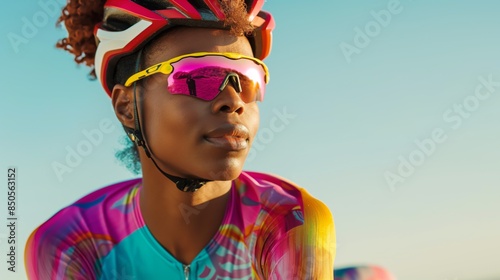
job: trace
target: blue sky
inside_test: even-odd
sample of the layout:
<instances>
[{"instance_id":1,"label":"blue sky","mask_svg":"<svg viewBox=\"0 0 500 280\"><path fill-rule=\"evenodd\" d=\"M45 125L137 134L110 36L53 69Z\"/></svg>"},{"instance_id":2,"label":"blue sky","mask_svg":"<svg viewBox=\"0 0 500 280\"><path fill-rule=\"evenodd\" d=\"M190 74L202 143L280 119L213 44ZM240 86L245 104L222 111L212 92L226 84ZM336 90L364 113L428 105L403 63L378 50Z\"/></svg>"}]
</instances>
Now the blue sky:
<instances>
[{"instance_id":1,"label":"blue sky","mask_svg":"<svg viewBox=\"0 0 500 280\"><path fill-rule=\"evenodd\" d=\"M419 1L415 0L337 1L306 1L267 1L264 8L274 14L277 24L271 56L266 61L272 74L265 101L261 105L261 129L252 158L247 161L245 169L275 173L298 183L327 204L335 216L338 244L336 266L372 263L386 266L401 280L467 280L500 277L500 219L500 171L500 50L498 1ZM12 1L7 9L2 9L1 46L2 107L0 120L3 130L0 151L2 175L10 165L18 169L17 216L17 274L8 273L5 261L0 264L0 279L25 279L21 258L25 241L31 231L61 208L95 189L133 177L113 156L124 134L113 112L110 101L98 83L87 79L88 68L75 65L70 55L54 48L55 41L65 36L65 31L54 27L56 16L39 4L51 1ZM90 146L68 173L58 174L54 170L54 162L65 163L69 153L87 140L85 132L102 130L102 138ZM0 227L0 253L7 254L7 227ZM7 209L6 180L4 176L0 196L1 209ZM283 129L273 131L271 122L287 114ZM0 219L6 221L7 211L1 210ZM25 27L31 23L37 30ZM62 0L54 0L60 8Z\"/></svg>"}]
</instances>

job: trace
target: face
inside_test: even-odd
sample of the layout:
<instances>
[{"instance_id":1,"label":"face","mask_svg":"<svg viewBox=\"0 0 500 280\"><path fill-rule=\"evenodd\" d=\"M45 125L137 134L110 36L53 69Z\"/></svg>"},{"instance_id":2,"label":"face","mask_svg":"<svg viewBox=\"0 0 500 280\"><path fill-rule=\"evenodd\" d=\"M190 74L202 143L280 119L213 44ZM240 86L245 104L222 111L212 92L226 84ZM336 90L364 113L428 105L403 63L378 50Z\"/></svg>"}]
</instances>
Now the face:
<instances>
[{"instance_id":1,"label":"face","mask_svg":"<svg viewBox=\"0 0 500 280\"><path fill-rule=\"evenodd\" d=\"M232 180L240 174L245 160L258 129L259 121L259 110L256 102L244 103L230 82L214 100L206 101L190 96L170 94L167 89L167 75L155 74L144 80L137 92L137 97L140 102L139 110L141 124L149 147L157 162L163 170L175 176L202 178L213 180ZM147 67L183 54L198 52L230 52L253 56L249 41L244 37L236 37L227 31L198 28L178 28L159 38L148 48L143 56L145 66ZM118 86L117 94L113 90L113 102L119 118L126 126L135 127L130 118L133 114L133 104L117 106L122 98L133 101L133 87L126 88ZM142 162L151 160L145 157L141 148L140 148Z\"/></svg>"}]
</instances>

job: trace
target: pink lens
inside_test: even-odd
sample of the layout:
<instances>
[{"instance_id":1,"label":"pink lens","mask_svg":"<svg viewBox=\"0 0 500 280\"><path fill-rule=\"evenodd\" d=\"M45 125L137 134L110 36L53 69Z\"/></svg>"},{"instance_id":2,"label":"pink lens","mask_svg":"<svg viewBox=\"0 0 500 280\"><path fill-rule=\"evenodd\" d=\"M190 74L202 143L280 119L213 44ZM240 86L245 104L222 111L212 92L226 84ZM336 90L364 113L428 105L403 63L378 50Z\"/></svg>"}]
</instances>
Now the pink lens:
<instances>
[{"instance_id":1,"label":"pink lens","mask_svg":"<svg viewBox=\"0 0 500 280\"><path fill-rule=\"evenodd\" d=\"M173 71L168 78L168 91L172 94L177 94L190 95L208 101L213 100L220 92L220 88L230 73L234 73L238 75L241 88L240 96L244 102L262 101L264 96L265 88L265 84L264 80L265 74L263 67L248 59L232 59L221 56L205 56L203 57L189 57L172 64Z\"/></svg>"}]
</instances>

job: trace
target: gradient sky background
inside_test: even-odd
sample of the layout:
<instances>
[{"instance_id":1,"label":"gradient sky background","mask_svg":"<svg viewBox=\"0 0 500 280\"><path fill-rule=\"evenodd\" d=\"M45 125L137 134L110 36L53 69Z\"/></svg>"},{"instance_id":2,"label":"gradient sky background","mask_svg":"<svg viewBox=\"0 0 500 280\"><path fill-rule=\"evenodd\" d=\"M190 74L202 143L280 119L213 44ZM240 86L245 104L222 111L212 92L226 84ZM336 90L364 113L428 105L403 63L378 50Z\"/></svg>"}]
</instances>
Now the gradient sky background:
<instances>
[{"instance_id":1,"label":"gradient sky background","mask_svg":"<svg viewBox=\"0 0 500 280\"><path fill-rule=\"evenodd\" d=\"M295 115L282 131L274 131L272 136L260 134L260 148L246 164L245 169L269 172L281 175L305 187L329 206L335 217L338 244L336 267L360 264L378 264L388 268L401 280L451 280L500 279L500 98L500 86L479 89L481 94L490 94L479 101L473 97L482 77L500 82L500 1L435 1L401 0L399 10L385 26L374 24L374 13L387 8L392 1L274 1L266 2L265 9L273 13L277 23L272 54L266 61L271 71L271 80L265 102L261 103L261 131L269 127L278 110ZM124 134L100 85L87 79L88 68L75 66L70 55L54 48L56 40L65 36L65 30L53 28L56 16L52 13L25 42L15 47L9 40L10 32L21 36L25 18L32 22L33 16L44 11L37 1L16 1L1 9L1 102L0 119L2 130L0 150L1 189L0 197L0 221L7 224L7 167L18 167L18 185L17 274L8 273L5 261L0 262L0 279L25 279L23 260L24 243L32 230L59 210L87 193L112 183L134 177L113 157ZM74 148L86 138L81 131L97 129L101 120L110 120L113 128L82 162L59 180L52 166L53 162L65 163L66 147ZM384 177L387 172L398 173L401 157L418 159L419 149L415 142L431 138L434 130L441 130L443 139L404 181L391 187ZM355 46L356 28L367 28L372 36L351 55L345 55L340 47L343 43ZM0 225L0 261L7 255L7 227ZM453 111L455 105L465 103L467 108L463 117Z\"/></svg>"}]
</instances>

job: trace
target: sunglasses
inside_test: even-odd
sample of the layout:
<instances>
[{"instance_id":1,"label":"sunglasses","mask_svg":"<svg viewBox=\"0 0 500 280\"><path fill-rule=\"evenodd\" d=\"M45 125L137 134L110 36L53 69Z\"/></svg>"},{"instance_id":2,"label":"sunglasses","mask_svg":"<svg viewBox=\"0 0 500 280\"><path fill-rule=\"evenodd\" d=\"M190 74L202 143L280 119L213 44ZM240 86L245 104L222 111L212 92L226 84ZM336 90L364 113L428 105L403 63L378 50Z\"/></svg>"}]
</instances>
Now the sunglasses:
<instances>
[{"instance_id":1,"label":"sunglasses","mask_svg":"<svg viewBox=\"0 0 500 280\"><path fill-rule=\"evenodd\" d=\"M127 87L137 81L157 73L162 73L168 75L168 83L167 90L172 94L176 94L192 96L208 101L212 100L230 83L239 94L243 101L247 103L255 101L263 101L266 85L269 81L269 72L267 67L261 60L251 57L235 53L224 53L198 52L175 57L167 61L156 64L131 76L125 83Z\"/></svg>"}]
</instances>

